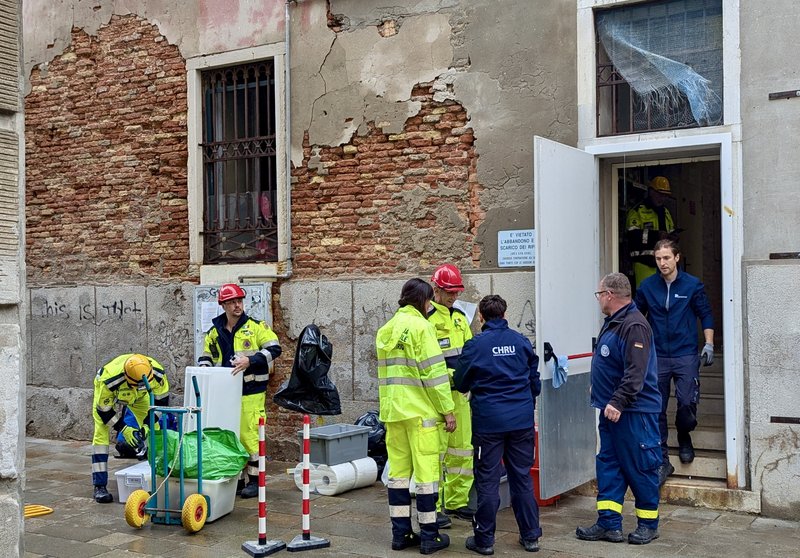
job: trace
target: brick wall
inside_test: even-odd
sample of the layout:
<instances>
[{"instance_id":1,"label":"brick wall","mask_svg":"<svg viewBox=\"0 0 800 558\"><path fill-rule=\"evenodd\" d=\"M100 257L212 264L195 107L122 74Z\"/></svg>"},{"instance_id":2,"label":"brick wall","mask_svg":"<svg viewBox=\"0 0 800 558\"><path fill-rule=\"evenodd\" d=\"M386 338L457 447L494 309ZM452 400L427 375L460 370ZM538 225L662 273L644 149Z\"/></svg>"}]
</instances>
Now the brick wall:
<instances>
[{"instance_id":1,"label":"brick wall","mask_svg":"<svg viewBox=\"0 0 800 558\"><path fill-rule=\"evenodd\" d=\"M177 48L169 44L156 27L133 16L115 17L94 36L73 29L71 46L45 68L34 68L30 78L31 90L25 99L27 167L26 171L27 261L28 280L31 285L75 281L91 281L136 283L157 280L193 280L188 271L189 254L186 170L186 91L185 64Z\"/></svg>"},{"instance_id":2,"label":"brick wall","mask_svg":"<svg viewBox=\"0 0 800 558\"><path fill-rule=\"evenodd\" d=\"M332 147L312 146L304 142L304 165L295 171L292 195L292 238L295 274L300 277L395 273L408 268L431 267L440 263L442 253L448 254L448 260L470 267L477 266L480 254L472 242L485 213L478 203L477 158L474 147L474 137L464 107L453 101L435 102L430 83L416 86L411 97L422 104L419 114L407 120L402 133L386 134L369 122L367 134L355 136L347 145Z\"/></svg>"}]
</instances>

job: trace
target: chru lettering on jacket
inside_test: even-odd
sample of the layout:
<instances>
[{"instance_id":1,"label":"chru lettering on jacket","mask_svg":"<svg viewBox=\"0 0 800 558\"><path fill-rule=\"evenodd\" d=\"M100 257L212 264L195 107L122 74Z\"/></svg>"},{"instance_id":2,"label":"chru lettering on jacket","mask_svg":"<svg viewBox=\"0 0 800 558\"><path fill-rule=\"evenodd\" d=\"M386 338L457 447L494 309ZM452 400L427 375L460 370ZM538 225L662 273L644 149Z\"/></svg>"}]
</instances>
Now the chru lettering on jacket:
<instances>
[{"instance_id":1,"label":"chru lettering on jacket","mask_svg":"<svg viewBox=\"0 0 800 558\"><path fill-rule=\"evenodd\" d=\"M492 347L492 352L493 356L511 356L516 354L516 347L513 345L506 345L504 346L498 346Z\"/></svg>"}]
</instances>

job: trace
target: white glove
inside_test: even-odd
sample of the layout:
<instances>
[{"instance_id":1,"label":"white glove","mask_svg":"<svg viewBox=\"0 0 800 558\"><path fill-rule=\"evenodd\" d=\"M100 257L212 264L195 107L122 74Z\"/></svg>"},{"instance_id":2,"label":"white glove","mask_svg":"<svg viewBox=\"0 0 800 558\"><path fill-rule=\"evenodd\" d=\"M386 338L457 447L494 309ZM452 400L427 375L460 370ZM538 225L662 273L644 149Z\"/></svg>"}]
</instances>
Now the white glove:
<instances>
[{"instance_id":1,"label":"white glove","mask_svg":"<svg viewBox=\"0 0 800 558\"><path fill-rule=\"evenodd\" d=\"M706 343L703 348L700 355L700 360L704 366L709 366L713 363L714 357L714 348L712 343Z\"/></svg>"}]
</instances>

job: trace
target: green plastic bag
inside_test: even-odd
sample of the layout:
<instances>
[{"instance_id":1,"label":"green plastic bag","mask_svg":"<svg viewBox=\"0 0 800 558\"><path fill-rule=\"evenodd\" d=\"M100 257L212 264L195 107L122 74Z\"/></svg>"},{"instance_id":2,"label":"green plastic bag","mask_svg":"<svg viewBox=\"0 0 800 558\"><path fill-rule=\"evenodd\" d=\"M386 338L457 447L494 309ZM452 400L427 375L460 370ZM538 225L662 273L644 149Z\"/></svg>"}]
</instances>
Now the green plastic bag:
<instances>
[{"instance_id":1,"label":"green plastic bag","mask_svg":"<svg viewBox=\"0 0 800 558\"><path fill-rule=\"evenodd\" d=\"M217 428L207 428L203 430L202 461L202 476L204 480L219 480L223 478L237 476L242 470L249 459L249 454L242 445L238 437L234 432ZM179 442L178 432L171 430L157 430L154 434L154 439L156 451L156 471L159 476L166 476L163 454L163 438L165 431L167 438L167 466L174 466L173 477L177 478L179 474L180 460L175 457ZM194 479L198 478L197 437L196 432L184 433L182 448L184 459L184 478Z\"/></svg>"}]
</instances>

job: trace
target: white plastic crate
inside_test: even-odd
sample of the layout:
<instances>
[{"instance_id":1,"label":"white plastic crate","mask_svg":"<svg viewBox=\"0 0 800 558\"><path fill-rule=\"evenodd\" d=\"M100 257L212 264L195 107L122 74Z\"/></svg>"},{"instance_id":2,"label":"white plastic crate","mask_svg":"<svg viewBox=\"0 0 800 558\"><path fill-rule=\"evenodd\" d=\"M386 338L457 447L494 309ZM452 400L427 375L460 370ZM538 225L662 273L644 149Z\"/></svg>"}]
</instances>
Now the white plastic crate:
<instances>
[{"instance_id":1,"label":"white plastic crate","mask_svg":"<svg viewBox=\"0 0 800 558\"><path fill-rule=\"evenodd\" d=\"M133 465L115 472L118 491L118 502L125 503L132 492L138 489L142 489L149 492L151 488L151 468L148 461L142 461Z\"/></svg>"},{"instance_id":2,"label":"white plastic crate","mask_svg":"<svg viewBox=\"0 0 800 558\"><path fill-rule=\"evenodd\" d=\"M228 477L218 480L203 480L203 494L209 497L209 505L207 522L211 522L231 512L234 507L237 481L237 477ZM179 505L179 479L170 477L169 484L169 509L181 509L183 502ZM184 499L190 495L197 492L197 479L184 479ZM164 486L158 492L156 508L164 508ZM158 477L158 487L163 481L163 477Z\"/></svg>"}]
</instances>

